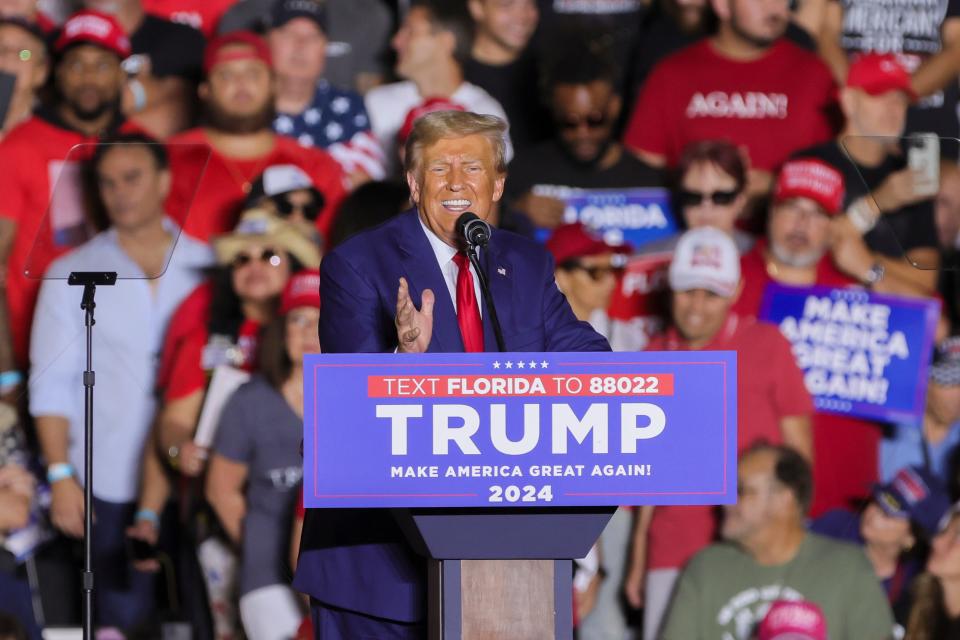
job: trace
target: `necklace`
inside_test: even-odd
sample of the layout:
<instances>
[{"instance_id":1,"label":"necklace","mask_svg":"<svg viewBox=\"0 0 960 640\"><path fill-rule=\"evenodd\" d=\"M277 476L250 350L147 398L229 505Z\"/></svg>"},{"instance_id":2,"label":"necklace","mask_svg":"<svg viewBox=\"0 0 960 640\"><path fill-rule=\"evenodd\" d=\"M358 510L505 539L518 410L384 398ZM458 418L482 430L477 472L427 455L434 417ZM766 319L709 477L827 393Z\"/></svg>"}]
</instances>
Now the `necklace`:
<instances>
[{"instance_id":1,"label":"necklace","mask_svg":"<svg viewBox=\"0 0 960 640\"><path fill-rule=\"evenodd\" d=\"M240 170L237 166L237 162L222 154L219 154L222 161L223 166L227 169L235 183L239 186L245 195L251 191L252 185L251 183ZM271 158L271 154L266 154L254 167L252 174L254 177L259 176L266 167Z\"/></svg>"}]
</instances>

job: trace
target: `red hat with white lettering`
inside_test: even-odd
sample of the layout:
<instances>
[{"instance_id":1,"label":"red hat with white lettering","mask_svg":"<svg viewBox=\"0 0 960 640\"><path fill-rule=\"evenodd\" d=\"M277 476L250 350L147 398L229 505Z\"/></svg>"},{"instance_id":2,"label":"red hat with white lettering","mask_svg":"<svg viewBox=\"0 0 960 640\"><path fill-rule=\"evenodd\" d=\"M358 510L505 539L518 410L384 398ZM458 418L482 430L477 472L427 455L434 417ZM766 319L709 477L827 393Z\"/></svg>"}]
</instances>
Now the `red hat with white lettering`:
<instances>
[{"instance_id":1,"label":"red hat with white lettering","mask_svg":"<svg viewBox=\"0 0 960 640\"><path fill-rule=\"evenodd\" d=\"M799 197L811 199L824 209L828 215L835 215L842 210L845 186L843 175L833 167L817 159L805 158L786 162L779 173L773 196L774 204L790 199Z\"/></svg>"},{"instance_id":2,"label":"red hat with white lettering","mask_svg":"<svg viewBox=\"0 0 960 640\"><path fill-rule=\"evenodd\" d=\"M272 69L272 60L269 47L264 38L250 31L236 31L218 37L207 44L204 54L203 63L203 75L209 75L210 71L218 64L235 60L250 59L260 60Z\"/></svg>"},{"instance_id":3,"label":"red hat with white lettering","mask_svg":"<svg viewBox=\"0 0 960 640\"><path fill-rule=\"evenodd\" d=\"M819 606L809 601L796 601L778 600L771 605L766 615L758 626L756 636L757 640L828 640L827 627L825 617Z\"/></svg>"},{"instance_id":4,"label":"red hat with white lettering","mask_svg":"<svg viewBox=\"0 0 960 640\"><path fill-rule=\"evenodd\" d=\"M54 47L55 52L59 54L72 45L77 44L92 44L103 48L124 59L131 55L131 46L128 36L114 16L93 10L82 10L71 16L64 24Z\"/></svg>"},{"instance_id":5,"label":"red hat with white lettering","mask_svg":"<svg viewBox=\"0 0 960 640\"><path fill-rule=\"evenodd\" d=\"M628 244L620 244L616 245L609 243L579 222L562 225L556 228L546 242L545 246L553 256L556 264L560 265L571 260L582 257L611 253L617 255L632 253L632 247Z\"/></svg>"},{"instance_id":6,"label":"red hat with white lettering","mask_svg":"<svg viewBox=\"0 0 960 640\"><path fill-rule=\"evenodd\" d=\"M910 73L898 57L894 54L866 53L857 56L853 59L849 67L846 86L860 89L871 95L880 95L889 91L898 90L907 94L911 101L915 101L917 96L912 87Z\"/></svg>"},{"instance_id":7,"label":"red hat with white lettering","mask_svg":"<svg viewBox=\"0 0 960 640\"><path fill-rule=\"evenodd\" d=\"M298 307L307 307L320 308L321 304L320 295L320 272L316 269L305 269L293 274L287 284L281 296L280 314L285 315L291 310Z\"/></svg>"}]
</instances>

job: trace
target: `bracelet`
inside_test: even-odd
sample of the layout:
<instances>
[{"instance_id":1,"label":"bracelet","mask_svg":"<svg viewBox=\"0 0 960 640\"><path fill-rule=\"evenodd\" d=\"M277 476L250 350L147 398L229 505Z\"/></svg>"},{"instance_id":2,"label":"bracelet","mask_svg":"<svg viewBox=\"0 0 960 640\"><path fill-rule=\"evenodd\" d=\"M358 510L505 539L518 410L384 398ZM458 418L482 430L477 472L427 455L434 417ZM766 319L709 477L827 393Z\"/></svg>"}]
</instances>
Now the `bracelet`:
<instances>
[{"instance_id":1,"label":"bracelet","mask_svg":"<svg viewBox=\"0 0 960 640\"><path fill-rule=\"evenodd\" d=\"M16 370L10 370L0 373L0 390L7 390L20 384L23 380L23 376L21 372Z\"/></svg>"},{"instance_id":2,"label":"bracelet","mask_svg":"<svg viewBox=\"0 0 960 640\"><path fill-rule=\"evenodd\" d=\"M127 87L128 86L134 98L134 112L142 111L146 107L147 101L147 97L145 88L140 80L135 78L128 81Z\"/></svg>"},{"instance_id":3,"label":"bracelet","mask_svg":"<svg viewBox=\"0 0 960 640\"><path fill-rule=\"evenodd\" d=\"M153 509L142 508L135 513L134 520L137 521L143 520L149 522L159 529L159 516Z\"/></svg>"},{"instance_id":4,"label":"bracelet","mask_svg":"<svg viewBox=\"0 0 960 640\"><path fill-rule=\"evenodd\" d=\"M862 234L866 234L875 227L877 221L879 216L875 215L865 196L853 202L848 208L846 212L847 216L856 229Z\"/></svg>"},{"instance_id":5,"label":"bracelet","mask_svg":"<svg viewBox=\"0 0 960 640\"><path fill-rule=\"evenodd\" d=\"M75 470L72 464L68 463L55 463L48 466L47 471L47 481L49 485L53 485L55 483L65 479L72 478L75 474Z\"/></svg>"}]
</instances>

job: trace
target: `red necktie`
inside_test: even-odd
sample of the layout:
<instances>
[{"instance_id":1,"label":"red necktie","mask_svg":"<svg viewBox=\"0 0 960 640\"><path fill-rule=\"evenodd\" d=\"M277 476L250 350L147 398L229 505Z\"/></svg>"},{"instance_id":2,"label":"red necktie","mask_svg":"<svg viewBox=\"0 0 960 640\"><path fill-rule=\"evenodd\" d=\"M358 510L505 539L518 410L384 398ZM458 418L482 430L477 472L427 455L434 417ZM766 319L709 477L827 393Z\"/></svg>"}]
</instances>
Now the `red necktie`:
<instances>
[{"instance_id":1,"label":"red necktie","mask_svg":"<svg viewBox=\"0 0 960 640\"><path fill-rule=\"evenodd\" d=\"M456 253L453 259L458 268L456 295L458 323L466 352L484 352L484 341L483 328L478 303L476 297L473 277L470 272L470 261L465 253Z\"/></svg>"}]
</instances>

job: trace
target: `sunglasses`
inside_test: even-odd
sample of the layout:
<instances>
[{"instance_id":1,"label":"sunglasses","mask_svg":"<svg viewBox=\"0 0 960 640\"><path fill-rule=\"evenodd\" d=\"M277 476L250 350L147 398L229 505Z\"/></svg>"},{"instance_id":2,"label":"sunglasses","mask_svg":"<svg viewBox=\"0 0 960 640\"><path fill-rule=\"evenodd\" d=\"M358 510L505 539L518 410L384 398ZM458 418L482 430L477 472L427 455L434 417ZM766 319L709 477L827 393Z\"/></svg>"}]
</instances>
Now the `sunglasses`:
<instances>
[{"instance_id":1,"label":"sunglasses","mask_svg":"<svg viewBox=\"0 0 960 640\"><path fill-rule=\"evenodd\" d=\"M571 117L557 118L556 124L560 129L567 130L575 130L585 124L588 128L592 129L604 127L610 122L610 118L606 114L597 112L579 118Z\"/></svg>"},{"instance_id":2,"label":"sunglasses","mask_svg":"<svg viewBox=\"0 0 960 640\"><path fill-rule=\"evenodd\" d=\"M587 266L577 262L571 262L563 265L564 270L572 271L577 270L584 271L590 278L593 282L600 282L608 276L612 276L617 277L623 273L623 267L611 266Z\"/></svg>"},{"instance_id":3,"label":"sunglasses","mask_svg":"<svg viewBox=\"0 0 960 640\"><path fill-rule=\"evenodd\" d=\"M299 210L306 220L312 221L316 220L324 203L315 198L311 199L309 203L301 204L292 202L290 199L280 196L273 198L278 211L283 218L289 217L295 210Z\"/></svg>"},{"instance_id":4,"label":"sunglasses","mask_svg":"<svg viewBox=\"0 0 960 640\"><path fill-rule=\"evenodd\" d=\"M282 259L278 252L273 249L268 248L262 250L259 255L242 252L237 254L231 262L231 266L235 269L239 269L249 264L255 260L262 263L266 263L272 266L279 266Z\"/></svg>"},{"instance_id":5,"label":"sunglasses","mask_svg":"<svg viewBox=\"0 0 960 640\"><path fill-rule=\"evenodd\" d=\"M689 207L701 205L706 201L710 201L715 205L729 205L734 202L740 193L738 190L716 191L709 193L687 190L684 189L679 192L679 200L682 207Z\"/></svg>"}]
</instances>

